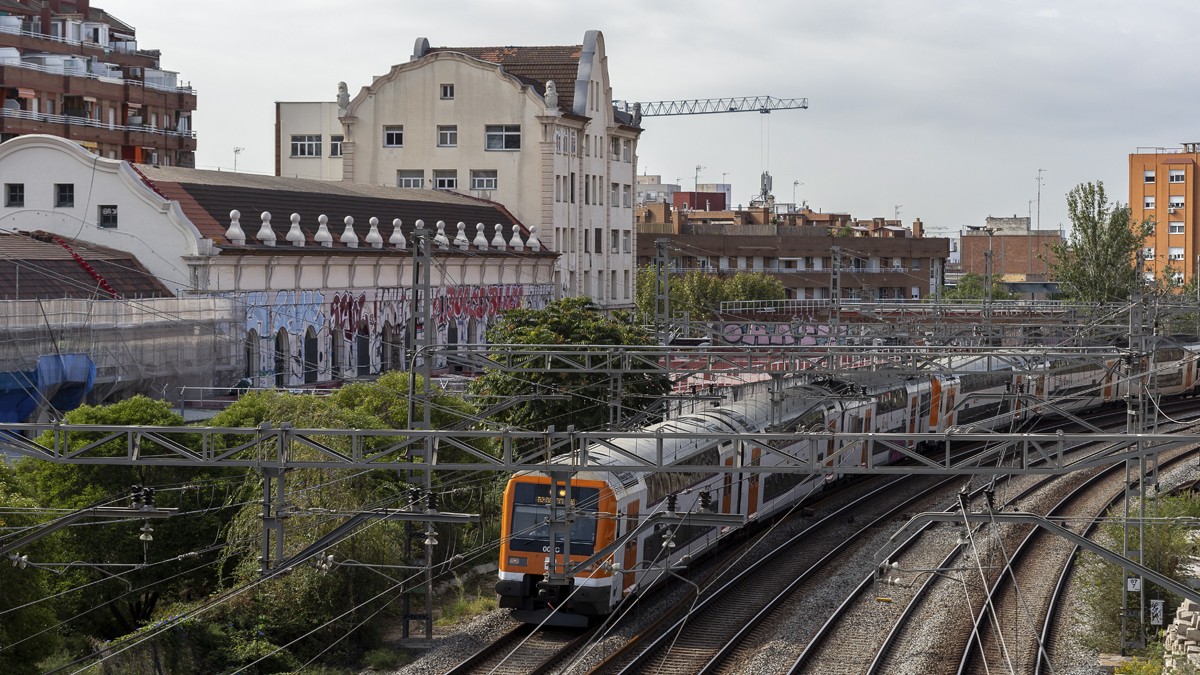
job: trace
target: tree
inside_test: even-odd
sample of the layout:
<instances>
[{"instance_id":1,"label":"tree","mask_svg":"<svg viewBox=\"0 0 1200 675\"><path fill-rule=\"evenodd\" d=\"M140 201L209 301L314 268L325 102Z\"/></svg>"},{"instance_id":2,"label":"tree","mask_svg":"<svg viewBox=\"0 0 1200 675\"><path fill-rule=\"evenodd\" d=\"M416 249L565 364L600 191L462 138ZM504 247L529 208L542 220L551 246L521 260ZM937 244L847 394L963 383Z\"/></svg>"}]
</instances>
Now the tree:
<instances>
[{"instance_id":1,"label":"tree","mask_svg":"<svg viewBox=\"0 0 1200 675\"><path fill-rule=\"evenodd\" d=\"M196 558L212 561L212 554L184 556L212 545L231 513L219 508L226 493L222 482L236 475L231 471L144 464L59 464L31 458L19 460L16 471L27 493L35 495L40 507L48 509L78 509L96 505L127 506L131 485L156 487L155 506L180 509L182 513L165 520L107 521L65 528L45 539L56 546L39 563L83 562L51 580L56 589L82 588L64 597L58 610L66 615L85 614L73 627L106 640L133 631L150 620L160 599L208 593L218 577L212 567L197 566ZM182 426L185 421L164 402L139 396L107 406L83 406L65 414L69 424ZM126 450L124 437L117 437L89 451L91 456L123 456ZM69 450L76 450L105 438L104 432L71 433ZM145 457L160 452L151 441L143 441L140 450ZM152 541L140 540L142 525L153 525ZM180 435L171 440L196 447L195 436ZM129 571L128 566L142 563L147 566ZM126 571L120 579L112 576L113 571ZM48 433L39 441L49 443Z\"/></svg>"},{"instance_id":2,"label":"tree","mask_svg":"<svg viewBox=\"0 0 1200 675\"><path fill-rule=\"evenodd\" d=\"M944 291L943 298L947 300L983 300L986 296L986 276L974 273L967 273L960 278L955 286ZM1001 275L995 274L992 281L992 300L1010 300L1016 297L1004 289Z\"/></svg>"},{"instance_id":3,"label":"tree","mask_svg":"<svg viewBox=\"0 0 1200 675\"><path fill-rule=\"evenodd\" d=\"M671 312L673 316L682 316L686 313L693 321L708 321L715 317L719 310L722 302L737 301L778 300L786 299L788 293L776 276L759 272L737 272L733 275L694 270L683 274L671 274L668 281ZM645 266L638 271L636 297L639 318L646 323L653 322L656 310L656 272L654 266Z\"/></svg>"},{"instance_id":4,"label":"tree","mask_svg":"<svg viewBox=\"0 0 1200 675\"><path fill-rule=\"evenodd\" d=\"M0 628L0 673L27 673L41 672L36 663L51 654L59 642L59 635L51 629L57 621L51 603L45 601L50 594L45 573L35 568L0 563L0 611L4 612ZM0 531L36 525L37 502L22 485L11 468L0 461ZM17 553L36 560L44 547L32 546Z\"/></svg>"},{"instance_id":5,"label":"tree","mask_svg":"<svg viewBox=\"0 0 1200 675\"><path fill-rule=\"evenodd\" d=\"M1182 583L1187 575L1186 566L1197 550L1190 536L1192 527L1185 522L1200 515L1200 502L1185 496L1161 496L1149 504L1144 515L1152 520L1144 525L1145 546L1138 539L1138 527L1131 527L1129 546L1131 550L1142 549L1144 565ZM1090 627L1086 640L1089 646L1105 651L1116 652L1121 648L1121 609L1126 571L1091 553L1081 553L1079 576L1083 601L1088 608ZM1101 527L1096 541L1110 550L1121 551L1124 533L1122 523L1123 513L1110 513L1110 517ZM1172 608L1178 606L1181 598L1147 581L1145 598L1164 598L1167 615L1164 620L1170 622ZM1142 510L1135 505L1131 512L1131 518L1143 517ZM1130 630L1138 629L1135 622Z\"/></svg>"},{"instance_id":6,"label":"tree","mask_svg":"<svg viewBox=\"0 0 1200 675\"><path fill-rule=\"evenodd\" d=\"M1136 265L1137 255L1146 237L1153 233L1153 221L1131 222L1131 212L1128 206L1117 202L1110 204L1102 182L1079 184L1067 194L1068 215L1073 226L1069 241L1052 246L1055 258L1051 276L1066 294L1076 300L1087 302L1112 302L1125 300L1140 282Z\"/></svg>"},{"instance_id":7,"label":"tree","mask_svg":"<svg viewBox=\"0 0 1200 675\"><path fill-rule=\"evenodd\" d=\"M645 409L671 389L666 374L620 375L617 382L605 372L514 373L492 368L471 384L471 392L479 397L480 408L485 408L520 397L524 401L496 413L494 419L521 429L543 430L552 425L561 430L571 424L582 431L604 428L609 422L611 406L621 405L626 418ZM623 316L607 317L586 298L569 298L552 302L543 310L520 309L508 312L488 330L487 338L490 344L588 346L590 350L603 352L614 346L649 346L654 344L652 336ZM542 358L543 347L526 349Z\"/></svg>"}]
</instances>

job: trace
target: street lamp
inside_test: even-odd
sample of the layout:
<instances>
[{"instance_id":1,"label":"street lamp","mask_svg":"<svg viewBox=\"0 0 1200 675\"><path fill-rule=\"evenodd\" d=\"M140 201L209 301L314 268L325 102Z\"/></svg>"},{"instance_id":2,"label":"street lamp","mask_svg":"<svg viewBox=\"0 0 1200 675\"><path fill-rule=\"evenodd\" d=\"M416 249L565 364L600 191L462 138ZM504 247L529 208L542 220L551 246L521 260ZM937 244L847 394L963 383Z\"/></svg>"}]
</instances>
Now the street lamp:
<instances>
[{"instance_id":1,"label":"street lamp","mask_svg":"<svg viewBox=\"0 0 1200 675\"><path fill-rule=\"evenodd\" d=\"M796 190L798 186L803 185L802 181L795 180L793 183L793 212L797 211L796 206L797 203L796 198Z\"/></svg>"}]
</instances>

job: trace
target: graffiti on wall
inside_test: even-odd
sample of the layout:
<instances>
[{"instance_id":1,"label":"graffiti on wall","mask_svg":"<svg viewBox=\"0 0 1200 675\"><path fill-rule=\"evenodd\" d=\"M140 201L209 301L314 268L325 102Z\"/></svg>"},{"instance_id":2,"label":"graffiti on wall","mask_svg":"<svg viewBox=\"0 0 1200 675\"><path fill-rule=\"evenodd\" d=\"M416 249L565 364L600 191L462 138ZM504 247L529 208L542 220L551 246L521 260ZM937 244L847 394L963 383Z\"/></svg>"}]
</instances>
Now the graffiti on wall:
<instances>
[{"instance_id":1,"label":"graffiti on wall","mask_svg":"<svg viewBox=\"0 0 1200 675\"><path fill-rule=\"evenodd\" d=\"M251 362L246 373L263 385L287 385L340 378L345 375L379 374L383 369L404 367L403 347L422 342L425 327L417 324L415 337L406 335L413 310L413 290L404 288L382 288L369 291L337 291L328 296L320 291L253 292L246 295L247 332L254 331L259 345L246 356ZM476 286L458 286L434 289L431 307L432 341L439 345L485 342L486 329L502 313L515 308L542 309L554 298L551 285L497 284ZM434 368L447 366L443 356Z\"/></svg>"},{"instance_id":2,"label":"graffiti on wall","mask_svg":"<svg viewBox=\"0 0 1200 675\"><path fill-rule=\"evenodd\" d=\"M724 324L720 330L721 337L727 344L754 346L767 346L776 345L783 346L796 345L803 346L828 344L830 337L830 325L823 323L818 323L814 320L805 320L797 318L789 323L761 323L749 322ZM843 326L837 333L844 336L845 331Z\"/></svg>"}]
</instances>

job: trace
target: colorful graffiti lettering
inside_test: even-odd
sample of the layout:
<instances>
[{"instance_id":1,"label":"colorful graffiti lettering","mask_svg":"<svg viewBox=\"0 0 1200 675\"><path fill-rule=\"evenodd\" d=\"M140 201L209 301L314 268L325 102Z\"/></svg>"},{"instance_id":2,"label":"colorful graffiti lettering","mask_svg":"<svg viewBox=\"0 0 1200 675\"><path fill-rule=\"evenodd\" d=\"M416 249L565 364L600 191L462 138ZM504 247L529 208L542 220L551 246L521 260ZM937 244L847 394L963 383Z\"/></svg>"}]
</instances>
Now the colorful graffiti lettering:
<instances>
[{"instance_id":1,"label":"colorful graffiti lettering","mask_svg":"<svg viewBox=\"0 0 1200 675\"><path fill-rule=\"evenodd\" d=\"M726 323L721 328L720 336L727 344L754 345L778 345L782 346L799 345L803 346L825 344L829 341L830 326L826 324L805 323L797 320L789 324L775 323Z\"/></svg>"}]
</instances>

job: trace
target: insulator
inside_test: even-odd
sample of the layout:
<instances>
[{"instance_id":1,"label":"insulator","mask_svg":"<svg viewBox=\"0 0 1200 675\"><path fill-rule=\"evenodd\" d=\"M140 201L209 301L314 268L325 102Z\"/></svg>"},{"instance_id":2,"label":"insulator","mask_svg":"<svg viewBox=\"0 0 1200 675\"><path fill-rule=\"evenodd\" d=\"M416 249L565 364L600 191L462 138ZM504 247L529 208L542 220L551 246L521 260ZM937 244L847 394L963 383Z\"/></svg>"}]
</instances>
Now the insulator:
<instances>
[{"instance_id":1,"label":"insulator","mask_svg":"<svg viewBox=\"0 0 1200 675\"><path fill-rule=\"evenodd\" d=\"M700 505L702 510L712 510L712 498L709 492L705 491L700 493L699 497L700 499Z\"/></svg>"},{"instance_id":2,"label":"insulator","mask_svg":"<svg viewBox=\"0 0 1200 675\"><path fill-rule=\"evenodd\" d=\"M436 511L437 501L436 494L431 491L426 493L426 503L427 511Z\"/></svg>"},{"instance_id":3,"label":"insulator","mask_svg":"<svg viewBox=\"0 0 1200 675\"><path fill-rule=\"evenodd\" d=\"M142 492L143 500L147 507L153 507L154 503L154 499L155 489L150 487L145 487Z\"/></svg>"},{"instance_id":4,"label":"insulator","mask_svg":"<svg viewBox=\"0 0 1200 675\"><path fill-rule=\"evenodd\" d=\"M419 506L422 500L422 490L419 488L413 487L409 489L409 501L413 509L416 510Z\"/></svg>"},{"instance_id":5,"label":"insulator","mask_svg":"<svg viewBox=\"0 0 1200 675\"><path fill-rule=\"evenodd\" d=\"M673 493L667 496L667 511L671 513L675 513L677 505L678 495Z\"/></svg>"},{"instance_id":6,"label":"insulator","mask_svg":"<svg viewBox=\"0 0 1200 675\"><path fill-rule=\"evenodd\" d=\"M131 505L134 507L139 507L142 503L142 486L137 484L131 486L130 491Z\"/></svg>"}]
</instances>

